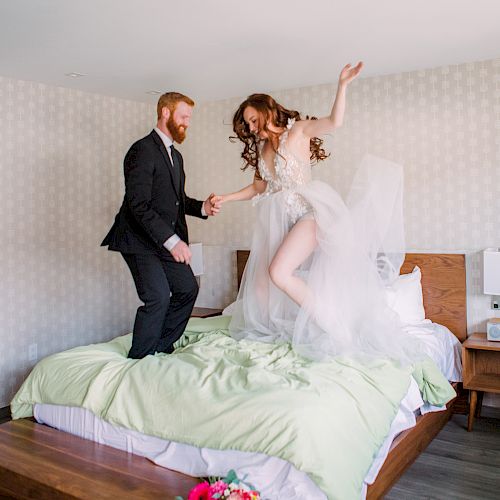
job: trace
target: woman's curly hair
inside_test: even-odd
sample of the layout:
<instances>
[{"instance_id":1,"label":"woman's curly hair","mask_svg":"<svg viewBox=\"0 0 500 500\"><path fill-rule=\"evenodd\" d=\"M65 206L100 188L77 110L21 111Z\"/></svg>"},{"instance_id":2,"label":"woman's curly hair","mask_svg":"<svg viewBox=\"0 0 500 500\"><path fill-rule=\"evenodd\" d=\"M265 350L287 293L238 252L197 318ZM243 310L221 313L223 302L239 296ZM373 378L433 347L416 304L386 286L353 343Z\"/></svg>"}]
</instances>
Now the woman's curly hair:
<instances>
[{"instance_id":1,"label":"woman's curly hair","mask_svg":"<svg viewBox=\"0 0 500 500\"><path fill-rule=\"evenodd\" d=\"M264 94L252 94L244 101L239 106L233 117L233 130L236 135L229 138L233 142L238 139L244 143L244 148L241 155L245 163L241 170L245 170L250 166L255 170L258 178L260 178L258 167L259 158L258 137L250 131L248 124L244 121L243 114L246 108L250 106L256 109L260 116L259 123L259 128L265 131L271 136L276 135L267 128L267 123L269 120L278 127L286 127L289 119L301 120L299 112L294 110L290 110L285 108L274 100L271 96ZM310 158L311 162L316 163L327 158L329 156L322 147L323 140L314 136L310 141ZM314 117L306 117L306 119L317 119Z\"/></svg>"}]
</instances>

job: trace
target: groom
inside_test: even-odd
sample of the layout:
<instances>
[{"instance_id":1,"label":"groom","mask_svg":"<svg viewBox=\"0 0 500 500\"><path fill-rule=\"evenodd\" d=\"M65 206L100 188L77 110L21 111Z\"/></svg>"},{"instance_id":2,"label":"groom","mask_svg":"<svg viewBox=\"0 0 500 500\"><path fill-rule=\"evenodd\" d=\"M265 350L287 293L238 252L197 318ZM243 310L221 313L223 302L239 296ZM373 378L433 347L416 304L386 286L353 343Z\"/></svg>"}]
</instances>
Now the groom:
<instances>
[{"instance_id":1,"label":"groom","mask_svg":"<svg viewBox=\"0 0 500 500\"><path fill-rule=\"evenodd\" d=\"M179 93L169 92L159 98L157 107L158 123L152 132L132 145L124 159L125 195L123 203L112 227L101 245L113 251L119 251L130 269L140 300L145 304L138 308L134 324L132 346L127 357L139 359L156 352L172 353L175 341L182 335L193 308L198 292L198 286L190 266L191 252L189 247L188 232L185 214L205 219L219 211L219 204L213 195L203 202L189 197L184 192L185 178L182 155L174 147L174 142L181 144L185 138L194 103L190 98Z\"/></svg>"}]
</instances>

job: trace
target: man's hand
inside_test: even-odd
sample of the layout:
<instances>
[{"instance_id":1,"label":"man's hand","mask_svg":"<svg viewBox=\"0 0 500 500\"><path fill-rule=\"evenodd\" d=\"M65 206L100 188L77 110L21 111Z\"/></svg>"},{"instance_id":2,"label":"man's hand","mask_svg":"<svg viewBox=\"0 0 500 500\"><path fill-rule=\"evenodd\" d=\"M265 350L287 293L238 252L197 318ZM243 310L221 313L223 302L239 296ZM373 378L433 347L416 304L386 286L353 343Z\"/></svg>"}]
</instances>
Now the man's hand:
<instances>
[{"instance_id":1,"label":"man's hand","mask_svg":"<svg viewBox=\"0 0 500 500\"><path fill-rule=\"evenodd\" d=\"M185 242L181 240L171 249L171 253L175 261L189 265L191 260L192 255L191 251L189 247Z\"/></svg>"},{"instance_id":2,"label":"man's hand","mask_svg":"<svg viewBox=\"0 0 500 500\"><path fill-rule=\"evenodd\" d=\"M208 216L213 216L217 214L220 210L220 208L222 201L222 197L218 196L213 193L211 193L209 197L205 200L204 204L204 208L205 212Z\"/></svg>"}]
</instances>

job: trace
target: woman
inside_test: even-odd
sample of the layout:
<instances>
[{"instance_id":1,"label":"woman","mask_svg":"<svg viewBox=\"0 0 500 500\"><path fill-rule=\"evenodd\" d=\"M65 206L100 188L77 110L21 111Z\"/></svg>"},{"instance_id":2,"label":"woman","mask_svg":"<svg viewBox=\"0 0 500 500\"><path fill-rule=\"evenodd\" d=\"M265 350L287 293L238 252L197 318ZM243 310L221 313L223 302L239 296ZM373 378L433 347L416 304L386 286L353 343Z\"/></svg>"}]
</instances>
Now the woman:
<instances>
[{"instance_id":1,"label":"woman","mask_svg":"<svg viewBox=\"0 0 500 500\"><path fill-rule=\"evenodd\" d=\"M329 117L318 119L301 119L298 112L286 109L268 95L253 94L240 105L233 118L233 129L237 138L244 143L243 160L255 170L253 183L235 193L220 195L221 202L253 199L259 209L250 254L230 325L230 332L234 337L274 342L291 341L296 349L304 355L318 359L346 353L353 354L389 355L400 359L408 359L396 315L385 305L384 284L397 277L403 254L401 207L401 168L390 162L372 157L365 160L357 175L347 205L327 183L311 179L311 162L319 162L327 157L319 136L332 132L343 124L347 87L359 74L363 66L361 62L355 66L347 65L341 70L336 97ZM387 242L391 246L388 253L384 247Z\"/></svg>"}]
</instances>

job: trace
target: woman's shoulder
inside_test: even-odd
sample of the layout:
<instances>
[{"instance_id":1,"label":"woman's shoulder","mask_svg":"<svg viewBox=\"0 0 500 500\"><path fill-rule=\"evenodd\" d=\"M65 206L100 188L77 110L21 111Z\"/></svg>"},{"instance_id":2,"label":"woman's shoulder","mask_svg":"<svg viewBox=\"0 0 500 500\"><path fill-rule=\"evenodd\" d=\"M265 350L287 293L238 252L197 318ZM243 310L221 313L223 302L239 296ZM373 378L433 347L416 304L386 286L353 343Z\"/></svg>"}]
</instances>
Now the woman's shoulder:
<instances>
[{"instance_id":1,"label":"woman's shoulder","mask_svg":"<svg viewBox=\"0 0 500 500\"><path fill-rule=\"evenodd\" d=\"M286 127L286 131L290 135L295 135L299 133L302 133L308 121L309 120L303 120L301 119L297 120L294 118L289 118Z\"/></svg>"},{"instance_id":2,"label":"woman's shoulder","mask_svg":"<svg viewBox=\"0 0 500 500\"><path fill-rule=\"evenodd\" d=\"M298 121L294 118L288 118L287 122L282 134L281 135L280 139L283 139L289 136L289 135L293 135L299 128L300 130L300 125L297 125Z\"/></svg>"},{"instance_id":3,"label":"woman's shoulder","mask_svg":"<svg viewBox=\"0 0 500 500\"><path fill-rule=\"evenodd\" d=\"M307 124L309 120L298 120L291 118L288 121L285 132L286 132L286 136L290 138L293 143L297 141L302 142L305 138L304 129Z\"/></svg>"}]
</instances>

